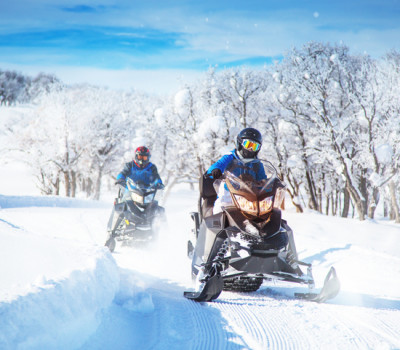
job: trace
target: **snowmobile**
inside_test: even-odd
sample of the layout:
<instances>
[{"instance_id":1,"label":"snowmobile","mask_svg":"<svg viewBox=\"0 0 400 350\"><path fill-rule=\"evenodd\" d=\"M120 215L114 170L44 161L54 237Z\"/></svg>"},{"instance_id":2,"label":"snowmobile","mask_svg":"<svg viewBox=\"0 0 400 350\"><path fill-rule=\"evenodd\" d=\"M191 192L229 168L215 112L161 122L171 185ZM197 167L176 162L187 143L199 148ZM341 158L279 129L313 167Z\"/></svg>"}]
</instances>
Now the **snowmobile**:
<instances>
[{"instance_id":1,"label":"snowmobile","mask_svg":"<svg viewBox=\"0 0 400 350\"><path fill-rule=\"evenodd\" d=\"M105 245L113 252L116 246L116 241L120 241L124 245L139 245L155 241L157 237L161 225L166 223L165 209L159 205L159 201L162 196L162 188L157 184L146 185L135 181L128 177L126 183L126 187L120 186L117 199L115 199L113 209L107 227L109 235L106 241Z\"/></svg>"},{"instance_id":2,"label":"snowmobile","mask_svg":"<svg viewBox=\"0 0 400 350\"><path fill-rule=\"evenodd\" d=\"M190 213L195 225L188 243L188 257L192 259L192 277L196 285L196 290L183 292L186 298L201 302L216 300L222 291L252 292L258 290L264 280L278 280L308 285L307 293L296 293L294 297L320 302L333 298L339 293L340 285L335 269L331 267L320 293L314 293L314 283L311 264L299 261L292 230L282 217L281 206L285 193L286 186L280 179L275 168L270 162L258 159L245 164L238 160L233 160L220 179L215 180L205 173L201 178L199 186L200 192L198 212ZM225 190L231 200L221 204L221 212L213 213L214 202L218 197L222 199ZM260 179L260 168L264 177ZM307 269L306 273L302 272L302 267Z\"/></svg>"}]
</instances>

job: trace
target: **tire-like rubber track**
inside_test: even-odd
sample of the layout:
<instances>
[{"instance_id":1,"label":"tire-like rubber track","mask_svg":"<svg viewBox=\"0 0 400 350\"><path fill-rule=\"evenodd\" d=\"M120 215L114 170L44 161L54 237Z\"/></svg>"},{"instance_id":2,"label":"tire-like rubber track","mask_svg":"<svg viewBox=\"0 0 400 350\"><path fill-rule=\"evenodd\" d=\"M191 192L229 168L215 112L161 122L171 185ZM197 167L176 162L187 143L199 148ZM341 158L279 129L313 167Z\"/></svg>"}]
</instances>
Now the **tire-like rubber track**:
<instances>
[{"instance_id":1,"label":"tire-like rubber track","mask_svg":"<svg viewBox=\"0 0 400 350\"><path fill-rule=\"evenodd\" d=\"M262 284L264 279L260 278L240 277L241 278L235 277L237 278L224 279L224 286L223 290L226 291L247 292L252 292L257 291Z\"/></svg>"}]
</instances>

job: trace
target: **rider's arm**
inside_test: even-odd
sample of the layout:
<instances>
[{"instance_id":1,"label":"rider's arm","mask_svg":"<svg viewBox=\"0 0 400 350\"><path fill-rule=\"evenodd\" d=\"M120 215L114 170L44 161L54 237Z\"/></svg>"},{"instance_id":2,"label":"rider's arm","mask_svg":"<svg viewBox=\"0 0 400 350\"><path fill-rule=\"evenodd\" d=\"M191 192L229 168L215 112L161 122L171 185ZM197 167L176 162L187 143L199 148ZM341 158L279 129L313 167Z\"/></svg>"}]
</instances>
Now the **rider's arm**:
<instances>
[{"instance_id":1,"label":"rider's arm","mask_svg":"<svg viewBox=\"0 0 400 350\"><path fill-rule=\"evenodd\" d=\"M234 159L234 156L232 154L228 154L223 156L220 159L212 165L210 167L207 171L207 174L211 174L212 170L216 168L220 169L222 173L223 173L228 164Z\"/></svg>"},{"instance_id":2,"label":"rider's arm","mask_svg":"<svg viewBox=\"0 0 400 350\"><path fill-rule=\"evenodd\" d=\"M129 163L125 163L125 165L123 169L117 176L117 181L123 179L121 180L125 180L127 176L131 173L132 166L132 162L127 162Z\"/></svg>"},{"instance_id":3,"label":"rider's arm","mask_svg":"<svg viewBox=\"0 0 400 350\"><path fill-rule=\"evenodd\" d=\"M151 173L151 182L158 186L163 187L164 186L162 182L161 178L158 172L157 168L155 164L152 164Z\"/></svg>"}]
</instances>

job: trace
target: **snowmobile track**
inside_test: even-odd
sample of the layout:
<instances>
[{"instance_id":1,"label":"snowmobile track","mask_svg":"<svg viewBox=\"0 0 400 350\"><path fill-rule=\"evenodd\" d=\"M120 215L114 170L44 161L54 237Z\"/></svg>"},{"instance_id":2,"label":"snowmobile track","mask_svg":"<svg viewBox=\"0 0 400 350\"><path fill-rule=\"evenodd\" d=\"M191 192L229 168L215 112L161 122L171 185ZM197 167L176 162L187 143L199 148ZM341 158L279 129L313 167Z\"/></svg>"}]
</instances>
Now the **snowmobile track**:
<instances>
[{"instance_id":1,"label":"snowmobile track","mask_svg":"<svg viewBox=\"0 0 400 350\"><path fill-rule=\"evenodd\" d=\"M366 349L385 348L385 344L396 344L396 348L400 348L400 340L395 330L400 328L396 323L396 310L384 310L387 315L385 321L379 320L379 316L383 312L372 308L334 304L321 304L300 300L288 298L279 294L274 297L269 298L257 292L253 293L239 293L223 292L218 300L209 305L219 310L236 334L243 339L244 343L248 345L247 349L319 349L321 344L335 344L333 348L354 349Z\"/></svg>"},{"instance_id":2,"label":"snowmobile track","mask_svg":"<svg viewBox=\"0 0 400 350\"><path fill-rule=\"evenodd\" d=\"M243 347L233 343L229 347L229 335L221 326L221 317L217 311L209 307L210 303L200 303L189 300L186 300L185 305L188 305L191 316L192 327L196 330L193 342L196 346L192 349L243 349Z\"/></svg>"},{"instance_id":3,"label":"snowmobile track","mask_svg":"<svg viewBox=\"0 0 400 350\"><path fill-rule=\"evenodd\" d=\"M283 302L262 298L254 297L254 293L245 295L233 293L224 293L219 300L211 305L221 310L222 314L228 316L229 323L232 327L234 332L241 337L248 346L248 349L285 349L289 348L294 349L303 349L307 348L307 342L304 342L304 335L299 333L294 329L287 328L279 332L275 332L286 319ZM290 323L290 318L287 322Z\"/></svg>"}]
</instances>

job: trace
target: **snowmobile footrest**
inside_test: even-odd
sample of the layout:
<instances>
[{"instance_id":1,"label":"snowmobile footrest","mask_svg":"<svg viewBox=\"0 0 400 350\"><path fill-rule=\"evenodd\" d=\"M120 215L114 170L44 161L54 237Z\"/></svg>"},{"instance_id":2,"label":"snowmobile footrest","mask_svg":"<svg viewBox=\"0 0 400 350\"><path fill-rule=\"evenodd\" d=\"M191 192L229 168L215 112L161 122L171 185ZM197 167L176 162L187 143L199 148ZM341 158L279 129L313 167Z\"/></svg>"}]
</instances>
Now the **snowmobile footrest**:
<instances>
[{"instance_id":1,"label":"snowmobile footrest","mask_svg":"<svg viewBox=\"0 0 400 350\"><path fill-rule=\"evenodd\" d=\"M198 292L184 292L184 297L199 302L215 300L219 296L223 289L223 280L222 276L218 274L210 278L205 284L202 290Z\"/></svg>"}]
</instances>

